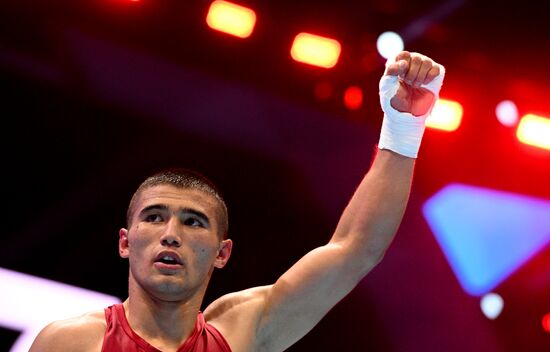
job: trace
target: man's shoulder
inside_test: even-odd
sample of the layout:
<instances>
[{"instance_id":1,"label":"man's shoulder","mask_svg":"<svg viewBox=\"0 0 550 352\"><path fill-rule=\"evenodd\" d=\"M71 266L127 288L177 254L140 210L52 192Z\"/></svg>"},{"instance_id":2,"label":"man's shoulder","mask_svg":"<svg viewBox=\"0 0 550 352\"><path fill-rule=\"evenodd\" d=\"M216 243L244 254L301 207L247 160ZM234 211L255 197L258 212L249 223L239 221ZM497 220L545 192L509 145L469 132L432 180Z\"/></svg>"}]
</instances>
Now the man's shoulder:
<instances>
[{"instance_id":1,"label":"man's shoulder","mask_svg":"<svg viewBox=\"0 0 550 352\"><path fill-rule=\"evenodd\" d=\"M241 291L230 293L221 297L210 304L204 311L205 320L216 328L224 337L234 351L255 351L256 339L255 331L256 332L266 299L272 286L262 286Z\"/></svg>"},{"instance_id":2,"label":"man's shoulder","mask_svg":"<svg viewBox=\"0 0 550 352\"><path fill-rule=\"evenodd\" d=\"M213 302L205 309L204 313L206 321L217 320L227 315L237 314L237 315L242 316L244 311L254 310L262 304L269 290L273 286L269 285L270 286L261 286L247 289L242 291L234 292L224 295Z\"/></svg>"},{"instance_id":3,"label":"man's shoulder","mask_svg":"<svg viewBox=\"0 0 550 352\"><path fill-rule=\"evenodd\" d=\"M87 313L80 316L63 320L54 321L43 328L36 338L29 352L38 351L42 352L68 350L73 351L99 351L101 346L106 327L104 312L101 310Z\"/></svg>"}]
</instances>

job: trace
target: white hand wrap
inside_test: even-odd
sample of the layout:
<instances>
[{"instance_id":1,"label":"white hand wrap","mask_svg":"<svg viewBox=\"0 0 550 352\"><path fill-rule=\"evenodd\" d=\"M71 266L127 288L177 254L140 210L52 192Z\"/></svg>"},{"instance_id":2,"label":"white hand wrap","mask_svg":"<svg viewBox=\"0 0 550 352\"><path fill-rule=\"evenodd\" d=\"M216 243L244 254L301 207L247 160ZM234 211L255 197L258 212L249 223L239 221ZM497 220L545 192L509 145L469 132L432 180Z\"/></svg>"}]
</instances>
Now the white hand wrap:
<instances>
[{"instance_id":1,"label":"white hand wrap","mask_svg":"<svg viewBox=\"0 0 550 352\"><path fill-rule=\"evenodd\" d=\"M379 86L380 102L384 115L378 147L380 149L388 149L405 156L416 159L425 128L425 120L431 113L433 106L439 97L439 92L442 85L445 73L445 68L441 65L437 64L440 68L440 74L433 79L430 83L420 86L430 91L435 95L434 103L425 115L419 116L415 116L410 113L399 112L391 106L391 100L395 95L400 85L398 76L392 76L386 74L389 65L395 62L393 58L386 62L386 71L380 81Z\"/></svg>"}]
</instances>

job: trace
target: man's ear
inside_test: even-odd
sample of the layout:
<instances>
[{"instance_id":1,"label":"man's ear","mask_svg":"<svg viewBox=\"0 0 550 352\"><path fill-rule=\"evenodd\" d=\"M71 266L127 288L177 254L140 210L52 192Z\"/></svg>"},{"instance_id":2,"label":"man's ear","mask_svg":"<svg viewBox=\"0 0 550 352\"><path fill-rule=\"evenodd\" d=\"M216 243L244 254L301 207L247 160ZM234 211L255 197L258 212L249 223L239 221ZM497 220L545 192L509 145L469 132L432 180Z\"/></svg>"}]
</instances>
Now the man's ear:
<instances>
[{"instance_id":1,"label":"man's ear","mask_svg":"<svg viewBox=\"0 0 550 352\"><path fill-rule=\"evenodd\" d=\"M219 250L214 265L217 268L222 268L225 266L229 259L232 251L233 244L232 240L228 239L221 241Z\"/></svg>"},{"instance_id":2,"label":"man's ear","mask_svg":"<svg viewBox=\"0 0 550 352\"><path fill-rule=\"evenodd\" d=\"M128 229L122 228L119 231L119 253L120 257L124 258L128 258L129 256L128 234Z\"/></svg>"}]
</instances>

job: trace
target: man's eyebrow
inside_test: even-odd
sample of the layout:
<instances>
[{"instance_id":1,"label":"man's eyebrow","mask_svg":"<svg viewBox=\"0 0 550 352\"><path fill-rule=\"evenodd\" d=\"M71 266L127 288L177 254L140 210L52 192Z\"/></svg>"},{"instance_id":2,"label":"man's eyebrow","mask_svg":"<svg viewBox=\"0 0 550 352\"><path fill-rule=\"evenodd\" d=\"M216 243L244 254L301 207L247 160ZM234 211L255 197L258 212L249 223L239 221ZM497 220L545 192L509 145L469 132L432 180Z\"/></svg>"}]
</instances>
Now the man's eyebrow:
<instances>
[{"instance_id":1,"label":"man's eyebrow","mask_svg":"<svg viewBox=\"0 0 550 352\"><path fill-rule=\"evenodd\" d=\"M150 205L144 208L140 211L140 214L146 213L146 212L154 210L168 210L168 206L161 204L152 204L154 205Z\"/></svg>"},{"instance_id":2,"label":"man's eyebrow","mask_svg":"<svg viewBox=\"0 0 550 352\"><path fill-rule=\"evenodd\" d=\"M208 216L202 212L198 210L191 208L186 208L188 207L178 210L177 212L180 216L184 214L191 214L195 216L204 222L208 225L210 224L210 220ZM155 204L147 206L140 211L140 215L146 213L150 211L159 210L165 211L169 210L169 206L162 204Z\"/></svg>"}]
</instances>

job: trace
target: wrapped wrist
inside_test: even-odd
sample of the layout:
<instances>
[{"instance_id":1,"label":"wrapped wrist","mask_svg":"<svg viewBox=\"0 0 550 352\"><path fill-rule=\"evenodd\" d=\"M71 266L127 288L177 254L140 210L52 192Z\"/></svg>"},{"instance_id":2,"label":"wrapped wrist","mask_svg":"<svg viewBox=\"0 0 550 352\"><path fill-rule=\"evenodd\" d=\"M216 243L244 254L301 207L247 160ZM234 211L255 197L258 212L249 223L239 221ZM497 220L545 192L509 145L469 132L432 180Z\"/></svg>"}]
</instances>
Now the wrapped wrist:
<instances>
[{"instance_id":1,"label":"wrapped wrist","mask_svg":"<svg viewBox=\"0 0 550 352\"><path fill-rule=\"evenodd\" d=\"M425 121L430 114L439 96L440 91L445 73L444 67L440 65L440 73L430 82L421 86L434 94L434 98L433 103L425 115L419 116L415 116L410 113L397 111L391 104L391 100L396 94L400 86L400 84L398 76L388 75L386 71L380 81L379 88L380 102L384 115L378 148L383 149L388 149L407 157L416 158L420 147L425 128ZM388 67L393 61L388 60L385 67Z\"/></svg>"}]
</instances>

